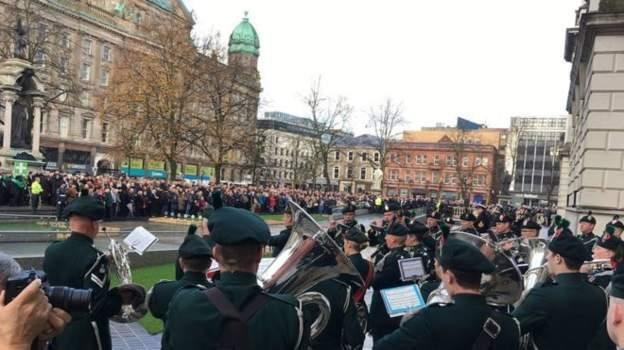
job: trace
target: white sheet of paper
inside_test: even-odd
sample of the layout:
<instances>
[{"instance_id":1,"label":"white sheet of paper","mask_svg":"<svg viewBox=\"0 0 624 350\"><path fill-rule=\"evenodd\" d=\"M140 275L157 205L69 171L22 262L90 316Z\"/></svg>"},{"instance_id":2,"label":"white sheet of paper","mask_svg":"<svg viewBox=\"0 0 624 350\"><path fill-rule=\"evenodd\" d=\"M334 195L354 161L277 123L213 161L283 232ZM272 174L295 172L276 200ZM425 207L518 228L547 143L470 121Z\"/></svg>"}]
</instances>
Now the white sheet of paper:
<instances>
[{"instance_id":1,"label":"white sheet of paper","mask_svg":"<svg viewBox=\"0 0 624 350\"><path fill-rule=\"evenodd\" d=\"M158 241L158 238L151 233L143 227L139 226L134 229L123 241L131 250L141 255L151 246Z\"/></svg>"},{"instance_id":2,"label":"white sheet of paper","mask_svg":"<svg viewBox=\"0 0 624 350\"><path fill-rule=\"evenodd\" d=\"M401 274L402 281L412 281L417 279L425 275L425 271L423 262L421 257L402 259L398 261L399 266Z\"/></svg>"},{"instance_id":3,"label":"white sheet of paper","mask_svg":"<svg viewBox=\"0 0 624 350\"><path fill-rule=\"evenodd\" d=\"M394 317L402 316L415 311L426 306L421 293L417 285L411 285L385 289L381 290L382 298L389 316Z\"/></svg>"}]
</instances>

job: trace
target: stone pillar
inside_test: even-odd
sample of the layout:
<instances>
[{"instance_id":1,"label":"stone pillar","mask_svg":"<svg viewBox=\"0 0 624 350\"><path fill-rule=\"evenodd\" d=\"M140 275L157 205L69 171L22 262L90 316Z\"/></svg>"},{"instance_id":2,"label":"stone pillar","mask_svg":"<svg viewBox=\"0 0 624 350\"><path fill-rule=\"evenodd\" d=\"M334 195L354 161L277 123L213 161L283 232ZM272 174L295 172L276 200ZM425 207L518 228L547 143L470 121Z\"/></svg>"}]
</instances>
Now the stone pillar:
<instances>
[{"instance_id":1,"label":"stone pillar","mask_svg":"<svg viewBox=\"0 0 624 350\"><path fill-rule=\"evenodd\" d=\"M41 110L43 106L43 99L40 97L33 97L33 117L32 142L32 152L33 156L37 157L41 157L40 148L41 119Z\"/></svg>"},{"instance_id":2,"label":"stone pillar","mask_svg":"<svg viewBox=\"0 0 624 350\"><path fill-rule=\"evenodd\" d=\"M2 99L5 106L4 117L4 123L3 146L3 151L8 152L11 147L11 140L12 118L12 104L16 101L17 97L14 91L5 91L2 95Z\"/></svg>"},{"instance_id":3,"label":"stone pillar","mask_svg":"<svg viewBox=\"0 0 624 350\"><path fill-rule=\"evenodd\" d=\"M65 148L65 144L64 142L60 142L58 146L58 152L57 165L57 169L62 170L63 170L64 156Z\"/></svg>"}]
</instances>

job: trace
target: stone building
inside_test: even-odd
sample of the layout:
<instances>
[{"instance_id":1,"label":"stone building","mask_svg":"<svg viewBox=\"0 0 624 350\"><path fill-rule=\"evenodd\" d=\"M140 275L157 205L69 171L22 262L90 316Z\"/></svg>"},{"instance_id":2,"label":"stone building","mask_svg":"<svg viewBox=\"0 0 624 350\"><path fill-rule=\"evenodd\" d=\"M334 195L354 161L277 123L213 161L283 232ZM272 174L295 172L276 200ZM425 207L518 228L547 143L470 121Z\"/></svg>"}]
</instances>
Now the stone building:
<instances>
[{"instance_id":1,"label":"stone building","mask_svg":"<svg viewBox=\"0 0 624 350\"><path fill-rule=\"evenodd\" d=\"M567 118L563 117L512 117L510 130L507 137L508 143L506 150L506 172L511 175L511 182L509 188L513 204L518 205L529 205L536 206L556 202L559 189L560 163L555 156L556 149L563 144Z\"/></svg>"},{"instance_id":2,"label":"stone building","mask_svg":"<svg viewBox=\"0 0 624 350\"><path fill-rule=\"evenodd\" d=\"M379 167L379 153L375 146L378 142L376 137L371 135L362 135L355 137L348 135L339 138L336 143L334 149L330 154L328 165L330 180L333 187L338 190L353 193L379 191L381 188L375 188L374 179L375 172Z\"/></svg>"},{"instance_id":3,"label":"stone building","mask_svg":"<svg viewBox=\"0 0 624 350\"><path fill-rule=\"evenodd\" d=\"M624 4L620 1L598 0L587 0L577 11L575 25L566 31L565 60L571 63L571 69L567 108L569 116L566 144L558 153L562 157L559 203L559 210L574 223L590 209L598 220L598 230L615 215L621 215L624 208L624 12Z\"/></svg>"},{"instance_id":4,"label":"stone building","mask_svg":"<svg viewBox=\"0 0 624 350\"><path fill-rule=\"evenodd\" d=\"M457 144L445 136L436 142L418 142L402 141L393 143L389 146L384 172L384 193L390 196L396 196L407 197L417 195L435 199L452 200L466 199L471 202L489 203L492 196L492 187L495 169L495 160L497 156L497 150L494 146L471 143ZM464 178L463 187L459 181Z\"/></svg>"},{"instance_id":5,"label":"stone building","mask_svg":"<svg viewBox=\"0 0 624 350\"><path fill-rule=\"evenodd\" d=\"M171 21L180 21L187 24L189 31L194 23L190 12L181 0L129 0L123 1L101 0L48 0L31 2L38 4L33 8L45 20L37 24L37 36L54 31L54 39L61 51L56 57L35 57L34 67L43 67L54 59L61 74L75 74L75 83L80 85L80 96L63 95L46 97L46 104L41 112L40 149L46 162L46 169L59 169L71 172L83 172L90 173L122 170L135 176L166 177L165 162L146 158L115 159L111 153L115 145L114 129L110 122L97 113L98 96L109 89L114 89L111 85L114 65L122 50L130 42L139 45L149 45L145 34L141 32L141 24L150 21L164 22ZM256 69L259 52L259 44L257 34L246 17L232 33L229 44L229 60L236 60ZM214 171L209 162L196 151L190 150L183 155L182 174L187 178L200 178ZM243 176L242 169L226 169L222 170L226 179L237 180ZM0 14L7 15L17 3L11 0L0 0ZM259 96L260 87L254 93Z\"/></svg>"},{"instance_id":6,"label":"stone building","mask_svg":"<svg viewBox=\"0 0 624 350\"><path fill-rule=\"evenodd\" d=\"M263 119L257 119L257 127L264 139L264 152L262 152L262 163L257 182L265 184L287 184L295 186L300 186L307 183L314 178L314 173L316 168L313 146L314 139L314 131L310 119L303 118L280 112L266 112Z\"/></svg>"}]
</instances>

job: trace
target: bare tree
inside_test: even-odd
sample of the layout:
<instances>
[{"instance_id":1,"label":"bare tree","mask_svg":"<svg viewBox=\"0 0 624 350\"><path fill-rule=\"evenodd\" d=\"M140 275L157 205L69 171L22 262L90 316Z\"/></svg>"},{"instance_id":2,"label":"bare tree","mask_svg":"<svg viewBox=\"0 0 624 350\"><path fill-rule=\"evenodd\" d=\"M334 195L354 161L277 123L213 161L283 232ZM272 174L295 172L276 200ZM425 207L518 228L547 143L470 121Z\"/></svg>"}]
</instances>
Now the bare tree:
<instances>
[{"instance_id":1,"label":"bare tree","mask_svg":"<svg viewBox=\"0 0 624 350\"><path fill-rule=\"evenodd\" d=\"M452 173L459 188L460 196L465 208L468 209L470 204L470 200L476 180L478 176L477 171L479 168L484 167L483 162L483 154L477 151L477 146L470 142L464 130L458 129L450 138L450 146L452 150L452 158L446 160L446 167L452 169Z\"/></svg>"},{"instance_id":2,"label":"bare tree","mask_svg":"<svg viewBox=\"0 0 624 350\"><path fill-rule=\"evenodd\" d=\"M379 159L377 162L373 159L369 159L373 167L377 167L383 170L385 169L388 145L396 138L397 134L398 128L405 124L405 120L403 116L403 108L401 103L397 103L388 97L385 102L375 107L371 107L368 116L368 122L367 126L372 128L376 137L376 143L374 146L379 155ZM383 177L381 187L383 190Z\"/></svg>"},{"instance_id":3,"label":"bare tree","mask_svg":"<svg viewBox=\"0 0 624 350\"><path fill-rule=\"evenodd\" d=\"M101 114L113 120L116 130L117 151L127 156L136 155L147 155L165 160L168 165L169 177L173 179L177 173L178 164L190 146L188 134L193 126L190 122L199 112L198 105L202 97L201 70L203 57L199 54L189 34L191 29L184 23L170 21L163 23L145 22L143 32L149 34L150 46L137 46L135 42L122 49L114 67L113 80L114 89L108 89L100 99L98 109Z\"/></svg>"},{"instance_id":4,"label":"bare tree","mask_svg":"<svg viewBox=\"0 0 624 350\"><path fill-rule=\"evenodd\" d=\"M342 131L345 128L353 109L344 96L340 96L333 98L324 95L321 90L321 78L319 77L313 82L308 94L302 99L309 109L311 118L313 123L313 132L314 136L313 149L318 160L318 166L321 167L323 176L326 182L326 189L328 189L330 184L328 165L330 152L334 149ZM318 168L314 165L314 174Z\"/></svg>"},{"instance_id":5,"label":"bare tree","mask_svg":"<svg viewBox=\"0 0 624 350\"><path fill-rule=\"evenodd\" d=\"M239 62L231 62L225 64L227 51L220 42L219 37L215 36L201 45L204 59L201 63L202 68L201 81L202 97L198 104L201 113L192 115L192 127L190 131L188 140L204 154L215 167L215 182L220 183L222 170L225 166L232 165L241 169L248 168L244 151L254 147L257 140L256 123L256 116L259 103L258 96L260 89L256 70L245 66Z\"/></svg>"},{"instance_id":6,"label":"bare tree","mask_svg":"<svg viewBox=\"0 0 624 350\"><path fill-rule=\"evenodd\" d=\"M313 160L311 157L311 149L313 148L308 139L298 134L292 141L291 146L291 150L293 157L291 166L293 173L292 181L291 182L293 187L301 185L305 183L307 179L317 176L313 172Z\"/></svg>"},{"instance_id":7,"label":"bare tree","mask_svg":"<svg viewBox=\"0 0 624 350\"><path fill-rule=\"evenodd\" d=\"M507 141L506 151L511 164L507 164L505 168L509 169L509 174L511 177L511 181L510 185L509 190L515 190L515 183L516 171L518 155L518 149L522 138L525 133L526 129L524 125L520 119L519 122L512 126L509 131L507 137L508 143Z\"/></svg>"}]
</instances>

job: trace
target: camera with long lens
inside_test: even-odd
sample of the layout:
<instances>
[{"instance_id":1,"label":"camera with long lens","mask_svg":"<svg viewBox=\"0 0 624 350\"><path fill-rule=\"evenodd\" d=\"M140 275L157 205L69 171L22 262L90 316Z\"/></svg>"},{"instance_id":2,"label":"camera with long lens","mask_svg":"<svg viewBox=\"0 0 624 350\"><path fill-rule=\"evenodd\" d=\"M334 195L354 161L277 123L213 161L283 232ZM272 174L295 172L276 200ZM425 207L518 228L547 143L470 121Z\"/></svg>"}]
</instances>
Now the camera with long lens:
<instances>
[{"instance_id":1,"label":"camera with long lens","mask_svg":"<svg viewBox=\"0 0 624 350\"><path fill-rule=\"evenodd\" d=\"M92 304L92 289L78 289L61 286L54 287L49 285L47 278L44 272L35 270L29 270L27 271L22 271L19 275L12 277L7 280L5 291L6 304L11 301L35 279L40 279L42 283L42 288L52 306L62 309L68 312L90 312Z\"/></svg>"}]
</instances>

